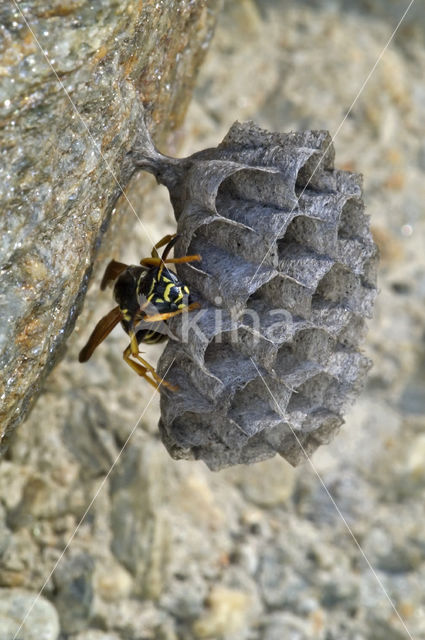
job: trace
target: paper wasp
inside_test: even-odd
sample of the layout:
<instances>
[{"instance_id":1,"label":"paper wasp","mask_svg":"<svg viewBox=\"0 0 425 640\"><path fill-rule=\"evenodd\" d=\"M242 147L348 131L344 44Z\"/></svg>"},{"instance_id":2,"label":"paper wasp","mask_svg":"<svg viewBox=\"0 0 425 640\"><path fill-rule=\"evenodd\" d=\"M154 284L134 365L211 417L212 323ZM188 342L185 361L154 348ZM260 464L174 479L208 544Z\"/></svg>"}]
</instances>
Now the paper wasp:
<instances>
[{"instance_id":1,"label":"paper wasp","mask_svg":"<svg viewBox=\"0 0 425 640\"><path fill-rule=\"evenodd\" d=\"M143 258L138 265L129 265L113 260L107 266L101 284L102 291L110 283L114 281L114 297L118 305L99 321L79 355L79 362L86 362L100 343L105 339L119 322L130 338L130 343L123 353L123 358L132 369L157 389L162 385L174 391L175 387L161 378L152 366L139 354L139 344L144 343L153 344L168 339L167 335L151 328L150 323L165 322L172 317L199 308L199 303L191 302L189 288L181 282L175 272L168 269L166 265L184 263L201 260L200 255L191 255L178 258L169 258L168 256L177 239L177 235L167 235L152 248L151 257ZM166 245L160 257L157 250Z\"/></svg>"}]
</instances>

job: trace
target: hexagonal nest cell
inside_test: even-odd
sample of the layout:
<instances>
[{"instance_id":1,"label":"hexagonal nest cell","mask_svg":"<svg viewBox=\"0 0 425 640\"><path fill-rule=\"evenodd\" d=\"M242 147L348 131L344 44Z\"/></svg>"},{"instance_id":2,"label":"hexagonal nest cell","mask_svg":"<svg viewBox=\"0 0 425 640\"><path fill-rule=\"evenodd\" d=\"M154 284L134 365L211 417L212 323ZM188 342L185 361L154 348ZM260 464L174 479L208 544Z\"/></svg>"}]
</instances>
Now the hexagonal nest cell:
<instances>
[{"instance_id":1,"label":"hexagonal nest cell","mask_svg":"<svg viewBox=\"0 0 425 640\"><path fill-rule=\"evenodd\" d=\"M334 169L334 152L329 133L322 131L282 134L266 132L252 123L235 123L219 146L180 160L165 157L150 148L148 160L142 144L132 153L136 166L151 171L169 190L178 225L177 255L200 253L203 262L178 265L178 273L202 308L169 322L176 339L169 341L159 362L158 372L180 388L175 393L162 389L160 433L165 445L174 458L203 459L213 471L238 463L250 463L279 454L295 466L320 445L329 441L342 423L344 410L360 391L371 362L358 351L365 332L365 318L371 317L376 293L377 250L370 233L362 199L360 175Z\"/></svg>"}]
</instances>

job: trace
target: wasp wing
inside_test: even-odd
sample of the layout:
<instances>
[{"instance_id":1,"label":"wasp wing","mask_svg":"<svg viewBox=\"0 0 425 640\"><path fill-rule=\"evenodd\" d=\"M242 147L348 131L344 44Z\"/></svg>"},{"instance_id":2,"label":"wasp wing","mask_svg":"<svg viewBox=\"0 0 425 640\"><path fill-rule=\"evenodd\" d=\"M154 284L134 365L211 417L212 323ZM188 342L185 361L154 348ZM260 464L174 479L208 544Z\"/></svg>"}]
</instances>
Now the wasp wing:
<instances>
[{"instance_id":1,"label":"wasp wing","mask_svg":"<svg viewBox=\"0 0 425 640\"><path fill-rule=\"evenodd\" d=\"M122 319L122 314L118 305L99 321L89 338L87 343L80 352L79 357L79 362L87 362L97 347L109 334Z\"/></svg>"},{"instance_id":2,"label":"wasp wing","mask_svg":"<svg viewBox=\"0 0 425 640\"><path fill-rule=\"evenodd\" d=\"M109 283L115 281L118 276L126 269L128 265L114 260L111 260L107 266L101 282L100 289L105 290Z\"/></svg>"}]
</instances>

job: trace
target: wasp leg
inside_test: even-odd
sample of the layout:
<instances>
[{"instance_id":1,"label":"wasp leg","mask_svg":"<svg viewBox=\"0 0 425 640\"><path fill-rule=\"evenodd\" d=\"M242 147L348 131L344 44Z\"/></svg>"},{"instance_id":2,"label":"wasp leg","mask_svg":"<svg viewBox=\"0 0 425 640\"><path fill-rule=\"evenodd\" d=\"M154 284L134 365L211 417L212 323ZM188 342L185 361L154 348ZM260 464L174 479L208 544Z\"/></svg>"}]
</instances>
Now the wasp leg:
<instances>
[{"instance_id":1,"label":"wasp leg","mask_svg":"<svg viewBox=\"0 0 425 640\"><path fill-rule=\"evenodd\" d=\"M123 263L113 260L109 262L106 268L101 282L100 289L104 290L110 282L112 282L129 266Z\"/></svg>"},{"instance_id":2,"label":"wasp leg","mask_svg":"<svg viewBox=\"0 0 425 640\"><path fill-rule=\"evenodd\" d=\"M126 363L139 375L145 379L154 387L158 390L161 386L165 386L172 391L176 391L178 389L176 386L172 385L158 375L152 365L142 358L138 351L137 340L136 343L137 352L134 352L134 344L135 336L132 336L132 341L123 353L123 357ZM131 359L132 357L137 359L138 363Z\"/></svg>"},{"instance_id":3,"label":"wasp leg","mask_svg":"<svg viewBox=\"0 0 425 640\"><path fill-rule=\"evenodd\" d=\"M177 234L170 234L165 236L158 242L154 246L151 253L151 257L142 259L139 263L143 266L153 266L161 268L157 277L160 277L165 264L164 260L168 254L171 250L177 240ZM166 245L161 258L157 250L158 249L165 245Z\"/></svg>"},{"instance_id":4,"label":"wasp leg","mask_svg":"<svg viewBox=\"0 0 425 640\"><path fill-rule=\"evenodd\" d=\"M148 371L145 367L138 363L133 361L130 356L131 355L130 351L130 347L126 347L128 348L123 352L123 357L125 361L138 375L142 377L150 384L156 389L160 386L152 379L148 376Z\"/></svg>"},{"instance_id":5,"label":"wasp leg","mask_svg":"<svg viewBox=\"0 0 425 640\"><path fill-rule=\"evenodd\" d=\"M146 367L152 376L156 383L158 388L163 385L172 391L177 391L178 387L169 383L164 379L156 373L155 369L143 358L138 353L137 359L141 364L142 367Z\"/></svg>"},{"instance_id":6,"label":"wasp leg","mask_svg":"<svg viewBox=\"0 0 425 640\"><path fill-rule=\"evenodd\" d=\"M151 257L159 257L157 249L158 249L166 245L166 247L163 252L162 257L163 260L169 252L174 245L177 240L177 234L170 234L165 236L156 244L152 250Z\"/></svg>"},{"instance_id":7,"label":"wasp leg","mask_svg":"<svg viewBox=\"0 0 425 640\"><path fill-rule=\"evenodd\" d=\"M202 259L198 252L191 256L183 256L180 258L170 258L164 261L168 264L179 264L182 262L201 262Z\"/></svg>"},{"instance_id":8,"label":"wasp leg","mask_svg":"<svg viewBox=\"0 0 425 640\"><path fill-rule=\"evenodd\" d=\"M193 254L195 255L188 255L178 258L167 259L166 258L165 263L170 263L175 264L191 262L196 261L201 261L202 257L198 254Z\"/></svg>"},{"instance_id":9,"label":"wasp leg","mask_svg":"<svg viewBox=\"0 0 425 640\"><path fill-rule=\"evenodd\" d=\"M135 334L131 332L130 336L131 340L130 344L125 353L128 351L130 357L130 353L131 356L138 360L141 365L150 373L159 386L163 381L161 377L157 374L153 366L141 357L139 350L139 346ZM165 384L168 385L168 383Z\"/></svg>"},{"instance_id":10,"label":"wasp leg","mask_svg":"<svg viewBox=\"0 0 425 640\"><path fill-rule=\"evenodd\" d=\"M143 319L144 322L155 322L169 319L169 318L200 308L200 304L197 302L195 302L181 309L171 312L155 314L150 316L144 316Z\"/></svg>"},{"instance_id":11,"label":"wasp leg","mask_svg":"<svg viewBox=\"0 0 425 640\"><path fill-rule=\"evenodd\" d=\"M163 264L163 261L158 257L151 257L147 258L143 258L140 262L140 265L145 266L153 266L158 267Z\"/></svg>"},{"instance_id":12,"label":"wasp leg","mask_svg":"<svg viewBox=\"0 0 425 640\"><path fill-rule=\"evenodd\" d=\"M184 256L179 258L175 258L165 259L151 257L142 259L139 263L143 266L153 266L158 267L164 264L178 264L191 262L196 261L201 261L201 256L198 254L192 255Z\"/></svg>"},{"instance_id":13,"label":"wasp leg","mask_svg":"<svg viewBox=\"0 0 425 640\"><path fill-rule=\"evenodd\" d=\"M161 259L157 250L165 245L167 245L163 253L162 259L166 256L174 245L177 239L177 234L169 234L165 236L159 241L155 244L153 248L151 253L151 257L158 259L161 263Z\"/></svg>"},{"instance_id":14,"label":"wasp leg","mask_svg":"<svg viewBox=\"0 0 425 640\"><path fill-rule=\"evenodd\" d=\"M151 257L145 258L140 261L140 265L148 267L154 266L159 268L158 278L160 278L163 269L166 263L171 264L187 263L194 261L200 261L201 257L199 254L186 256L179 258L168 258L168 255L178 239L178 234L164 236L152 249ZM161 257L160 258L157 249L165 245L166 245Z\"/></svg>"},{"instance_id":15,"label":"wasp leg","mask_svg":"<svg viewBox=\"0 0 425 640\"><path fill-rule=\"evenodd\" d=\"M100 343L105 339L114 328L122 319L122 314L118 306L113 309L97 323L95 328L90 336L88 341L79 354L79 362L86 362Z\"/></svg>"}]
</instances>

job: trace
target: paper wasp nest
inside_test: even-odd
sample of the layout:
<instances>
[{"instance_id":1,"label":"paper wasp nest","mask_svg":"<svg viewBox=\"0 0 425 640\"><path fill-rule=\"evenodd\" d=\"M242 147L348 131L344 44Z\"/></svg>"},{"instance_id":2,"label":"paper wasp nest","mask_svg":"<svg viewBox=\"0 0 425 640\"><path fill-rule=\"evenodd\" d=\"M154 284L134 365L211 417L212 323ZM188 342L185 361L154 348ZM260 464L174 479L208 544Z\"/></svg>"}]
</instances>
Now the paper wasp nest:
<instances>
[{"instance_id":1,"label":"paper wasp nest","mask_svg":"<svg viewBox=\"0 0 425 640\"><path fill-rule=\"evenodd\" d=\"M202 307L169 323L178 340L168 341L157 371L179 387L179 392L161 392L160 434L172 457L203 459L211 469L262 460L278 453L294 465L305 459L304 451L309 454L332 437L343 422L342 412L360 391L371 362L358 351L365 332L365 318L370 317L376 293L377 251L370 234L362 200L360 175L334 169L334 152L328 132L318 131L283 134L268 133L251 123L235 123L220 145L181 160L168 158L143 144L132 153L136 166L149 170L169 188L180 236L175 255L201 254L203 262L179 265L178 272Z\"/></svg>"}]
</instances>

